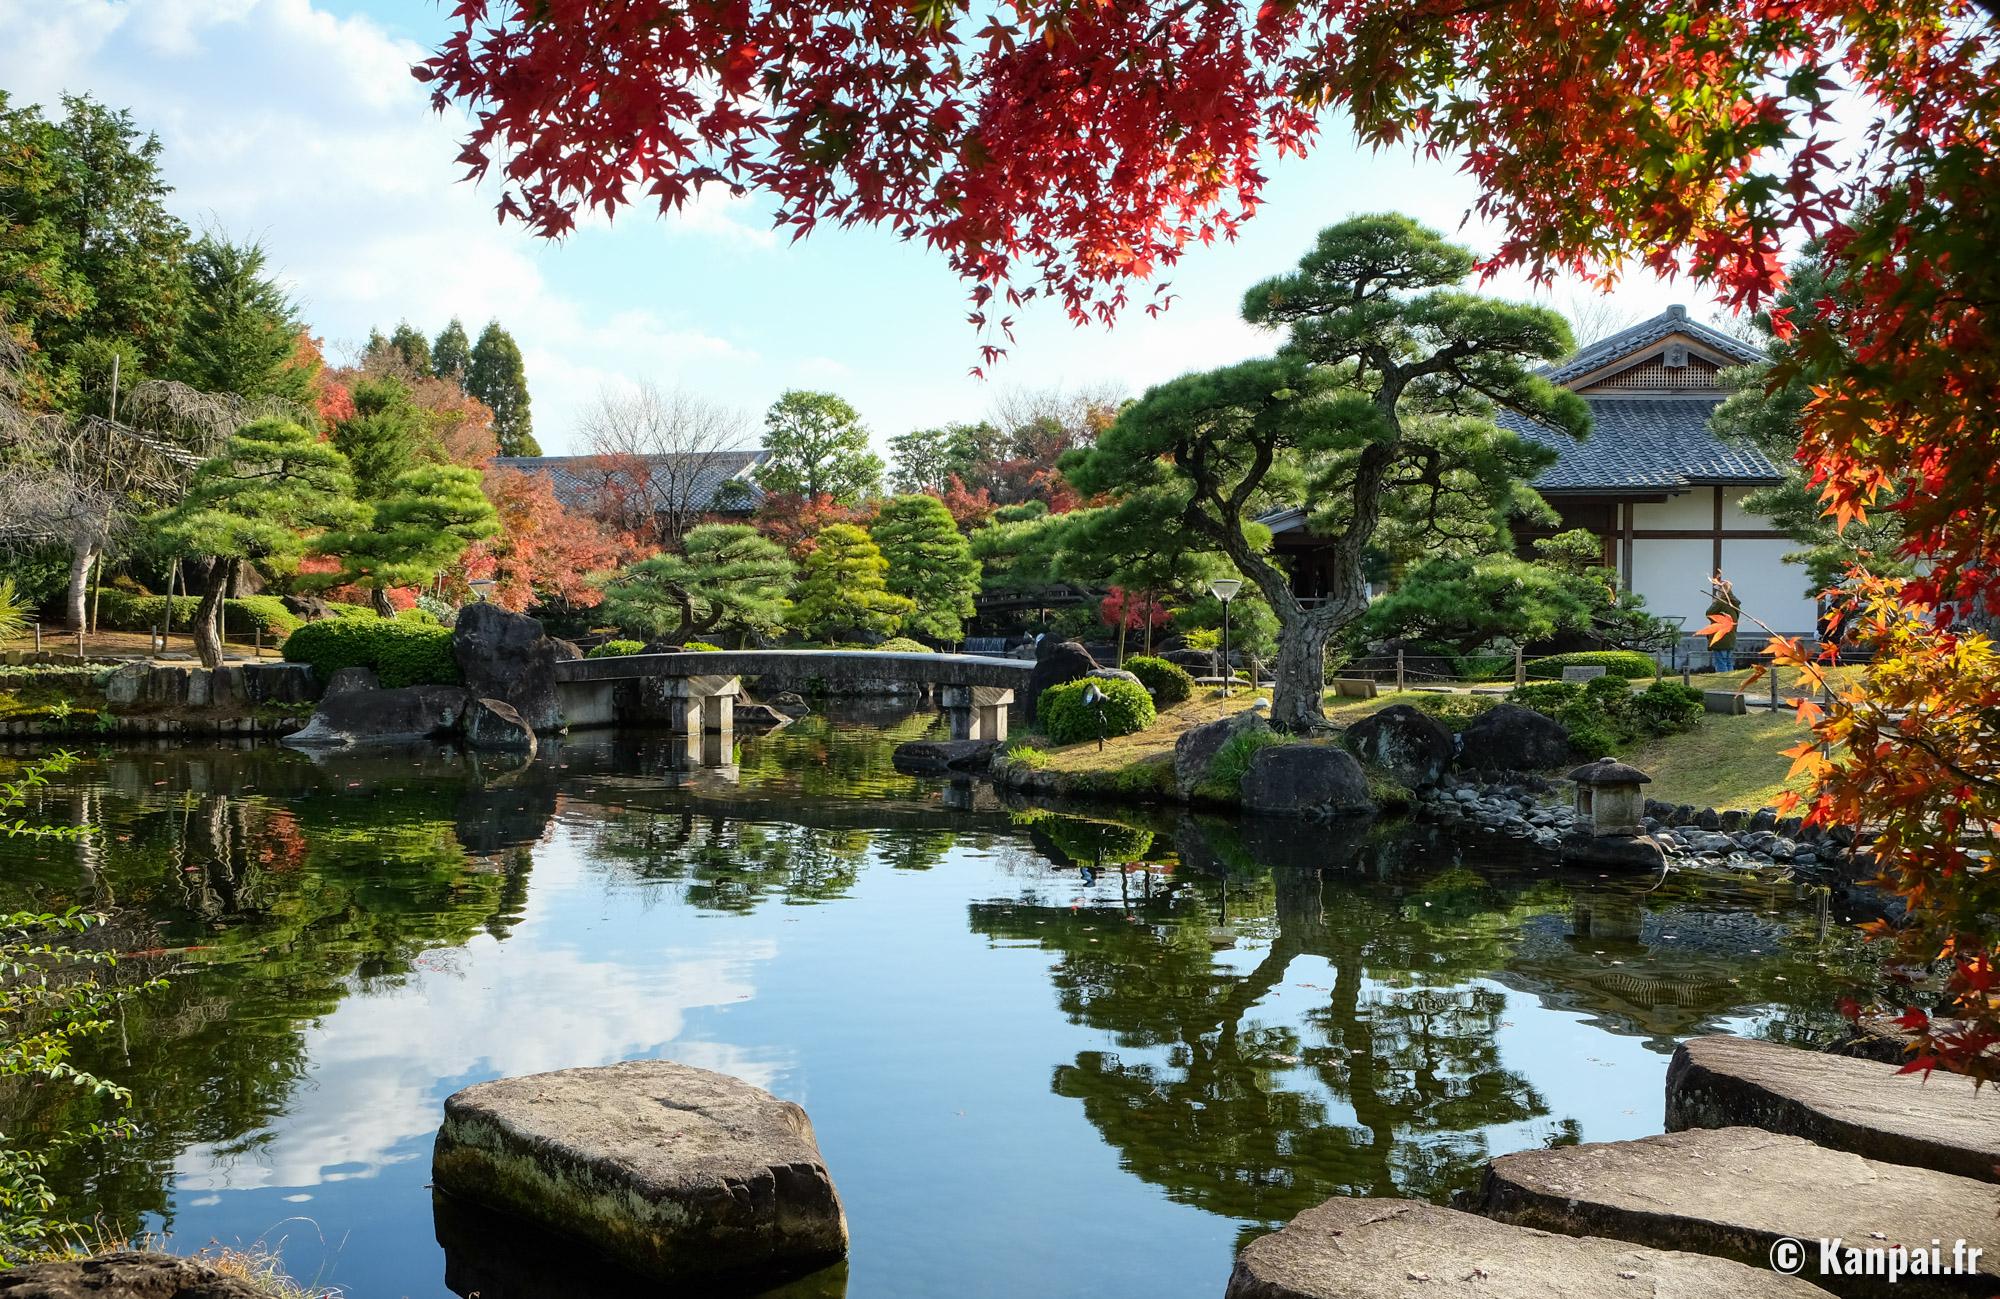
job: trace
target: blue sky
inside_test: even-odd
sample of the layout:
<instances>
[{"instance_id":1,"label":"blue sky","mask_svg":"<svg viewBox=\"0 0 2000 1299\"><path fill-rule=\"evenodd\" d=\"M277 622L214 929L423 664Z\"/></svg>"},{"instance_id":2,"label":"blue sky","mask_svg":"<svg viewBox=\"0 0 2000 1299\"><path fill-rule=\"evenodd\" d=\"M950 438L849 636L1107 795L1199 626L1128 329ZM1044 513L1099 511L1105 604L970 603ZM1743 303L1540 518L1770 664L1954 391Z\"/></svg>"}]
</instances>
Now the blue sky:
<instances>
[{"instance_id":1,"label":"blue sky","mask_svg":"<svg viewBox=\"0 0 2000 1299\"><path fill-rule=\"evenodd\" d=\"M1113 329L1075 329L1054 309L1027 312L1009 357L984 382L969 375L979 341L966 321L965 291L940 258L879 231L823 230L801 245L771 236L767 201L707 199L672 219L636 210L552 244L492 220L493 194L457 181L455 122L435 116L408 69L446 25L432 0L0 0L0 86L14 99L50 103L63 91L88 91L161 134L176 208L188 221L263 240L333 355L351 354L373 325L387 329L404 317L432 334L456 313L472 331L496 316L517 335L526 354L538 435L549 452L580 449L574 424L599 394L641 380L682 387L742 410L745 443L757 441L763 408L790 386L836 390L859 407L879 443L908 428L984 416L1006 388L1115 387L1133 395L1186 369L1222 364L1267 350L1271 340L1239 322L1236 305L1248 284L1291 265L1321 227L1356 212L1401 209L1481 246L1492 232L1462 221L1475 193L1451 165L1362 151L1336 122L1312 158L1275 165L1265 207L1235 244L1192 251L1170 276L1178 301L1158 320L1134 312ZM1684 300L1702 318L1713 312L1695 288L1636 277L1618 289L1605 314L1620 323ZM1579 285L1561 285L1539 300L1569 311L1593 296ZM1524 282L1500 280L1489 291L1528 297Z\"/></svg>"}]
</instances>

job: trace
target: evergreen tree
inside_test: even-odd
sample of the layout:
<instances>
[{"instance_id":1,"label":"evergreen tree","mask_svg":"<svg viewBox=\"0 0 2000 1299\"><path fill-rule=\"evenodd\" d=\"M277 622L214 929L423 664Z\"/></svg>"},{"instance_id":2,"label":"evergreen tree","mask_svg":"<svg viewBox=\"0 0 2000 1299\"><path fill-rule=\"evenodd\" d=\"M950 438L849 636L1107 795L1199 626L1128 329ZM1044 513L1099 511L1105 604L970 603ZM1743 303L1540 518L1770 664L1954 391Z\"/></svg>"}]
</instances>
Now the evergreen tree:
<instances>
[{"instance_id":1,"label":"evergreen tree","mask_svg":"<svg viewBox=\"0 0 2000 1299\"><path fill-rule=\"evenodd\" d=\"M338 422L332 430L332 443L348 460L359 496L366 501L387 497L394 480L425 457L427 424L423 413L412 401L405 385L396 378L384 376L357 380L350 389L355 414Z\"/></svg>"},{"instance_id":2,"label":"evergreen tree","mask_svg":"<svg viewBox=\"0 0 2000 1299\"><path fill-rule=\"evenodd\" d=\"M346 457L304 427L283 419L267 418L246 425L229 439L221 453L198 468L184 500L158 518L163 537L186 557L208 560L204 591L193 622L197 651L205 667L222 663L219 617L222 599L240 565L247 561L293 562L308 549L309 535L350 524L356 515Z\"/></svg>"},{"instance_id":3,"label":"evergreen tree","mask_svg":"<svg viewBox=\"0 0 2000 1299\"><path fill-rule=\"evenodd\" d=\"M728 630L740 636L774 634L785 622L795 569L784 549L745 524L704 524L686 533L683 553L664 553L633 565L601 583L604 595L599 615L622 629L673 646Z\"/></svg>"},{"instance_id":4,"label":"evergreen tree","mask_svg":"<svg viewBox=\"0 0 2000 1299\"><path fill-rule=\"evenodd\" d=\"M890 439L889 443L894 465L894 486L900 493L941 492L945 489L954 470L954 439L950 427L913 430Z\"/></svg>"},{"instance_id":5,"label":"evergreen tree","mask_svg":"<svg viewBox=\"0 0 2000 1299\"><path fill-rule=\"evenodd\" d=\"M187 308L187 229L163 205L170 188L161 177L159 139L140 133L128 112L110 110L86 96L63 96L61 118L51 121L31 106L12 110L0 93L0 314L29 355L25 401L33 408L80 409L86 346L98 346L91 366L108 363L109 350L122 349L121 382L137 381L137 370L156 374L170 360Z\"/></svg>"},{"instance_id":6,"label":"evergreen tree","mask_svg":"<svg viewBox=\"0 0 2000 1299\"><path fill-rule=\"evenodd\" d=\"M902 631L943 643L961 640L965 621L974 615L974 599L980 590L981 567L945 505L931 495L904 495L885 503L870 533L887 565L887 590L910 599L915 609L902 622Z\"/></svg>"},{"instance_id":7,"label":"evergreen tree","mask_svg":"<svg viewBox=\"0 0 2000 1299\"><path fill-rule=\"evenodd\" d=\"M784 393L767 412L765 447L771 455L757 476L765 491L813 500L825 494L841 505L854 505L878 492L884 464L869 450L869 434L853 407L834 394L794 390Z\"/></svg>"},{"instance_id":8,"label":"evergreen tree","mask_svg":"<svg viewBox=\"0 0 2000 1299\"><path fill-rule=\"evenodd\" d=\"M917 607L910 598L890 592L886 580L888 562L863 528L850 524L832 524L817 534L815 547L804 561L804 574L794 593L790 625L809 637L823 636L831 643L843 630L892 636Z\"/></svg>"},{"instance_id":9,"label":"evergreen tree","mask_svg":"<svg viewBox=\"0 0 2000 1299\"><path fill-rule=\"evenodd\" d=\"M427 586L458 561L471 544L499 534L498 514L482 490L479 473L458 465L425 464L403 471L389 484L386 496L369 504L354 529L326 533L315 545L317 552L337 557L343 567L334 582L353 582L369 590L375 610L385 618L395 614L386 592L392 587Z\"/></svg>"},{"instance_id":10,"label":"evergreen tree","mask_svg":"<svg viewBox=\"0 0 2000 1299\"><path fill-rule=\"evenodd\" d=\"M432 359L430 346L424 335L405 320L399 322L387 341L387 346L414 375L419 377L432 375Z\"/></svg>"},{"instance_id":11,"label":"evergreen tree","mask_svg":"<svg viewBox=\"0 0 2000 1299\"><path fill-rule=\"evenodd\" d=\"M431 348L431 371L434 377L465 385L472 366L472 352L470 340L459 318L453 317L446 328L438 334Z\"/></svg>"},{"instance_id":12,"label":"evergreen tree","mask_svg":"<svg viewBox=\"0 0 2000 1299\"><path fill-rule=\"evenodd\" d=\"M170 376L208 393L232 393L247 398L275 396L304 406L314 376L293 363L302 326L288 297L268 275L265 250L257 243L234 244L216 232L198 240L189 258L191 308L169 371Z\"/></svg>"},{"instance_id":13,"label":"evergreen tree","mask_svg":"<svg viewBox=\"0 0 2000 1299\"><path fill-rule=\"evenodd\" d=\"M487 405L494 413L494 426L501 456L537 456L542 453L532 434L529 393L522 356L516 342L497 322L488 322L471 351L465 378L465 391Z\"/></svg>"}]
</instances>

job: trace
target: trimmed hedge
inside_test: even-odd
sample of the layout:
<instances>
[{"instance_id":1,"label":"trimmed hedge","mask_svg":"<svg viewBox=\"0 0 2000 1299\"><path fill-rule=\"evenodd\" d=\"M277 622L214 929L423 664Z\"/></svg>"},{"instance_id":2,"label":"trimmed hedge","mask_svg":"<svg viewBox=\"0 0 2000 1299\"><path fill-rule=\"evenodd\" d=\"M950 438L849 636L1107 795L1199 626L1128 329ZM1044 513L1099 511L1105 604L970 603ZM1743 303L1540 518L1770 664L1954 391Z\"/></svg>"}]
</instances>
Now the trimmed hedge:
<instances>
[{"instance_id":1,"label":"trimmed hedge","mask_svg":"<svg viewBox=\"0 0 2000 1299\"><path fill-rule=\"evenodd\" d=\"M275 644L303 626L305 621L286 609L280 597L261 595L223 601L223 628L225 635L249 637L261 626L264 637ZM136 633L156 630L166 609L167 596L139 595L106 587L98 595L98 623L104 629ZM199 607L199 597L173 596L173 630L185 633Z\"/></svg>"},{"instance_id":2,"label":"trimmed hedge","mask_svg":"<svg viewBox=\"0 0 2000 1299\"><path fill-rule=\"evenodd\" d=\"M1194 688L1194 678L1178 665L1157 657L1141 655L1130 658L1124 664L1125 670L1132 672L1151 693L1159 706L1169 707L1191 698Z\"/></svg>"},{"instance_id":3,"label":"trimmed hedge","mask_svg":"<svg viewBox=\"0 0 2000 1299\"><path fill-rule=\"evenodd\" d=\"M1534 661L1527 665L1527 676L1539 680L1560 680L1564 667L1604 667L1608 675L1630 680L1653 678L1659 675L1659 666L1651 656L1637 651L1612 650L1608 651L1586 651L1554 655Z\"/></svg>"},{"instance_id":4,"label":"trimmed hedge","mask_svg":"<svg viewBox=\"0 0 2000 1299\"><path fill-rule=\"evenodd\" d=\"M305 625L284 643L285 660L311 664L322 682L343 667L359 666L372 668L383 686L393 688L421 684L457 684L462 678L452 650L452 632L445 628L395 620L332 618Z\"/></svg>"},{"instance_id":5,"label":"trimmed hedge","mask_svg":"<svg viewBox=\"0 0 2000 1299\"><path fill-rule=\"evenodd\" d=\"M1157 714L1151 697L1142 685L1117 678L1086 678L1049 687L1037 701L1038 727L1058 744L1072 744L1101 737L1114 737L1142 731L1153 723ZM1094 685L1104 698L1100 708L1084 704L1085 692Z\"/></svg>"},{"instance_id":6,"label":"trimmed hedge","mask_svg":"<svg viewBox=\"0 0 2000 1299\"><path fill-rule=\"evenodd\" d=\"M919 653L934 653L933 648L909 637L892 637L873 647L876 652Z\"/></svg>"},{"instance_id":7,"label":"trimmed hedge","mask_svg":"<svg viewBox=\"0 0 2000 1299\"><path fill-rule=\"evenodd\" d=\"M615 639L601 643L587 652L585 657L593 659L635 655L644 651L644 642L633 640L619 640Z\"/></svg>"},{"instance_id":8,"label":"trimmed hedge","mask_svg":"<svg viewBox=\"0 0 2000 1299\"><path fill-rule=\"evenodd\" d=\"M1702 692L1669 680L1656 680L1644 690L1634 693L1623 678L1609 675L1583 683L1537 682L1514 689L1507 700L1553 718L1569 729L1571 754L1584 759L1603 757L1635 739L1684 733L1699 725L1703 717Z\"/></svg>"}]
</instances>

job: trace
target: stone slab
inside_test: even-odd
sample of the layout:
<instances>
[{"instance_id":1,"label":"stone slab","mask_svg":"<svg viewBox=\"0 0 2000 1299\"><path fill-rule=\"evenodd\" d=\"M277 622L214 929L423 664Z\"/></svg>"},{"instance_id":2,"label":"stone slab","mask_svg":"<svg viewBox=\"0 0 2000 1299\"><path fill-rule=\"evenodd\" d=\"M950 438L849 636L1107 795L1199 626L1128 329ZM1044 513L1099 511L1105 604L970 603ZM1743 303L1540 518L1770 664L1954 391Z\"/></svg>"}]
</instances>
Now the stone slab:
<instances>
[{"instance_id":1,"label":"stone slab","mask_svg":"<svg viewBox=\"0 0 2000 1299\"><path fill-rule=\"evenodd\" d=\"M961 773L985 771L1001 745L998 741L978 739L940 741L934 740L911 741L898 745L893 754L892 761L895 769L906 774L937 776L955 772Z\"/></svg>"},{"instance_id":2,"label":"stone slab","mask_svg":"<svg viewBox=\"0 0 2000 1299\"><path fill-rule=\"evenodd\" d=\"M1602 666L1584 666L1572 665L1562 667L1561 681L1568 683L1580 683L1590 681L1606 675L1607 669Z\"/></svg>"},{"instance_id":3,"label":"stone slab","mask_svg":"<svg viewBox=\"0 0 2000 1299\"><path fill-rule=\"evenodd\" d=\"M271 1292L237 1277L225 1275L201 1260L159 1253L124 1250L82 1260L51 1260L24 1264L0 1273L0 1295L8 1299L269 1299Z\"/></svg>"},{"instance_id":4,"label":"stone slab","mask_svg":"<svg viewBox=\"0 0 2000 1299\"><path fill-rule=\"evenodd\" d=\"M1239 1256L1225 1299L1432 1299L1440 1295L1477 1296L1481 1299L1708 1299L1712 1296L1739 1296L1743 1299L1811 1299L1824 1293L1814 1286L1767 1270L1697 1254L1649 1249L1616 1240L1566 1236L1502 1223L1418 1201L1342 1197L1302 1213L1281 1230L1253 1241Z\"/></svg>"},{"instance_id":5,"label":"stone slab","mask_svg":"<svg viewBox=\"0 0 2000 1299\"><path fill-rule=\"evenodd\" d=\"M595 1248L606 1258L641 1274L672 1282L715 1277L775 1279L814 1270L844 1256L848 1245L844 1212L804 1111L738 1079L667 1061L634 1061L596 1068L573 1069L478 1084L448 1097L433 1156L433 1184L447 1194L521 1218Z\"/></svg>"},{"instance_id":6,"label":"stone slab","mask_svg":"<svg viewBox=\"0 0 2000 1299\"><path fill-rule=\"evenodd\" d=\"M1747 715L1747 703L1743 693L1732 690L1706 690L1702 692L1704 710L1710 714L1731 715Z\"/></svg>"},{"instance_id":7,"label":"stone slab","mask_svg":"<svg viewBox=\"0 0 2000 1299\"><path fill-rule=\"evenodd\" d=\"M1885 1162L1917 1166L1990 1182L2000 1180L2000 1095L1956 1074L1900 1074L1896 1066L1716 1034L1681 1043L1666 1073L1666 1125L1669 1130L1747 1126L1803 1137L1815 1143Z\"/></svg>"},{"instance_id":8,"label":"stone slab","mask_svg":"<svg viewBox=\"0 0 2000 1299\"><path fill-rule=\"evenodd\" d=\"M1874 1161L1787 1135L1737 1127L1682 1131L1638 1140L1522 1151L1493 1160L1472 1207L1500 1221L1568 1234L1606 1236L1652 1247L1711 1254L1758 1266L1768 1264L1773 1246L1784 1237L1806 1243L1808 1256L1801 1276L1836 1294L1862 1296L1990 1296L2000 1289L2000 1187L1949 1174ZM1956 1239L1982 1251L1975 1274L1957 1276L1906 1276L1892 1284L1886 1276L1825 1276L1819 1268L1818 1241L1833 1237L1859 1249L1942 1242L1947 1258Z\"/></svg>"}]
</instances>

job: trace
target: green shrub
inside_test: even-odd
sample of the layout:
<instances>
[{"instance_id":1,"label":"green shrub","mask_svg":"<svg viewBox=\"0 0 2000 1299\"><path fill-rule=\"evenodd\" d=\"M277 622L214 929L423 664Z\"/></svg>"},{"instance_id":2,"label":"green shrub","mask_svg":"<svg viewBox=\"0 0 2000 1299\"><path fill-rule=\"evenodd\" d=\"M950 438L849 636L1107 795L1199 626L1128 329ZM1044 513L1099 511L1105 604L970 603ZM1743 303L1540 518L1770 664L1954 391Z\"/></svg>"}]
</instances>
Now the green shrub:
<instances>
[{"instance_id":1,"label":"green shrub","mask_svg":"<svg viewBox=\"0 0 2000 1299\"><path fill-rule=\"evenodd\" d=\"M462 679L452 651L452 634L448 629L400 620L330 618L306 625L285 641L284 652L286 660L311 664L322 683L339 669L352 666L371 667L384 687L399 687L420 684L455 684Z\"/></svg>"},{"instance_id":2,"label":"green shrub","mask_svg":"<svg viewBox=\"0 0 2000 1299\"><path fill-rule=\"evenodd\" d=\"M931 653L935 652L931 647L909 637L892 637L873 647L876 651L883 652L912 653Z\"/></svg>"},{"instance_id":3,"label":"green shrub","mask_svg":"<svg viewBox=\"0 0 2000 1299\"><path fill-rule=\"evenodd\" d=\"M1611 651L1588 651L1555 655L1533 661L1526 666L1529 678L1560 680L1564 667L1593 666L1606 668L1606 674L1630 680L1638 680L1656 677L1659 671L1657 663L1650 655L1636 651L1615 650Z\"/></svg>"},{"instance_id":4,"label":"green shrub","mask_svg":"<svg viewBox=\"0 0 2000 1299\"><path fill-rule=\"evenodd\" d=\"M1533 683L1516 688L1507 697L1508 702L1554 717L1567 705L1582 700L1585 695L1581 684L1556 681Z\"/></svg>"},{"instance_id":5,"label":"green shrub","mask_svg":"<svg viewBox=\"0 0 2000 1299\"><path fill-rule=\"evenodd\" d=\"M1408 700L1411 706L1436 719L1455 732L1502 701L1490 695L1447 694L1418 692Z\"/></svg>"},{"instance_id":6,"label":"green shrub","mask_svg":"<svg viewBox=\"0 0 2000 1299\"><path fill-rule=\"evenodd\" d=\"M1264 748L1284 743L1284 739L1264 726L1240 729L1228 738L1212 759L1202 780L1199 792L1208 798L1233 799L1240 793L1241 783L1256 752Z\"/></svg>"},{"instance_id":7,"label":"green shrub","mask_svg":"<svg viewBox=\"0 0 2000 1299\"><path fill-rule=\"evenodd\" d=\"M1613 674L1591 679L1583 683L1585 698L1607 709L1622 710L1629 707L1633 692L1627 679Z\"/></svg>"},{"instance_id":8,"label":"green shrub","mask_svg":"<svg viewBox=\"0 0 2000 1299\"><path fill-rule=\"evenodd\" d=\"M395 621L407 624L428 627L443 627L443 622L434 612L419 605L414 605L408 608L398 610L395 615Z\"/></svg>"},{"instance_id":9,"label":"green shrub","mask_svg":"<svg viewBox=\"0 0 2000 1299\"><path fill-rule=\"evenodd\" d=\"M722 646L703 641L687 641L681 647L682 651L693 652L725 652Z\"/></svg>"},{"instance_id":10,"label":"green shrub","mask_svg":"<svg viewBox=\"0 0 2000 1299\"><path fill-rule=\"evenodd\" d=\"M327 607L329 617L362 620L375 620L379 616L371 606L339 602L330 602Z\"/></svg>"},{"instance_id":11,"label":"green shrub","mask_svg":"<svg viewBox=\"0 0 2000 1299\"><path fill-rule=\"evenodd\" d=\"M1113 678L1086 678L1047 688L1036 703L1039 728L1059 744L1072 744L1101 737L1116 737L1144 730L1157 719L1154 704L1144 687L1134 682ZM1102 696L1101 706L1093 707L1084 702L1085 693L1094 685Z\"/></svg>"},{"instance_id":12,"label":"green shrub","mask_svg":"<svg viewBox=\"0 0 2000 1299\"><path fill-rule=\"evenodd\" d=\"M1589 760L1610 755L1627 736L1615 720L1588 700L1581 698L1560 710L1554 717L1568 729L1570 753L1578 759Z\"/></svg>"},{"instance_id":13,"label":"green shrub","mask_svg":"<svg viewBox=\"0 0 2000 1299\"><path fill-rule=\"evenodd\" d=\"M634 655L643 652L644 643L636 640L609 640L594 647L586 653L587 658L602 658Z\"/></svg>"},{"instance_id":14,"label":"green shrub","mask_svg":"<svg viewBox=\"0 0 2000 1299\"><path fill-rule=\"evenodd\" d=\"M1194 687L1193 678L1181 667L1167 660L1150 656L1136 656L1125 661L1125 670L1132 672L1152 694L1159 706L1169 707L1191 698Z\"/></svg>"},{"instance_id":15,"label":"green shrub","mask_svg":"<svg viewBox=\"0 0 2000 1299\"><path fill-rule=\"evenodd\" d=\"M222 613L224 635L248 638L261 628L265 639L275 644L303 626L305 622L286 608L278 596L258 595L224 600ZM97 594L97 622L102 629L130 632L149 632L159 627L167 605L167 597L106 588ZM200 603L199 596L173 596L173 630L184 633L191 624Z\"/></svg>"},{"instance_id":16,"label":"green shrub","mask_svg":"<svg viewBox=\"0 0 2000 1299\"><path fill-rule=\"evenodd\" d=\"M1006 756L1010 761L1031 769L1037 770L1046 768L1051 760L1048 753L1032 745L1021 744L1008 750Z\"/></svg>"},{"instance_id":17,"label":"green shrub","mask_svg":"<svg viewBox=\"0 0 2000 1299\"><path fill-rule=\"evenodd\" d=\"M1704 711L1702 692L1698 689L1669 680L1658 680L1632 697L1630 707L1631 717L1636 727L1646 735L1660 736L1682 733L1693 729L1702 722Z\"/></svg>"}]
</instances>

